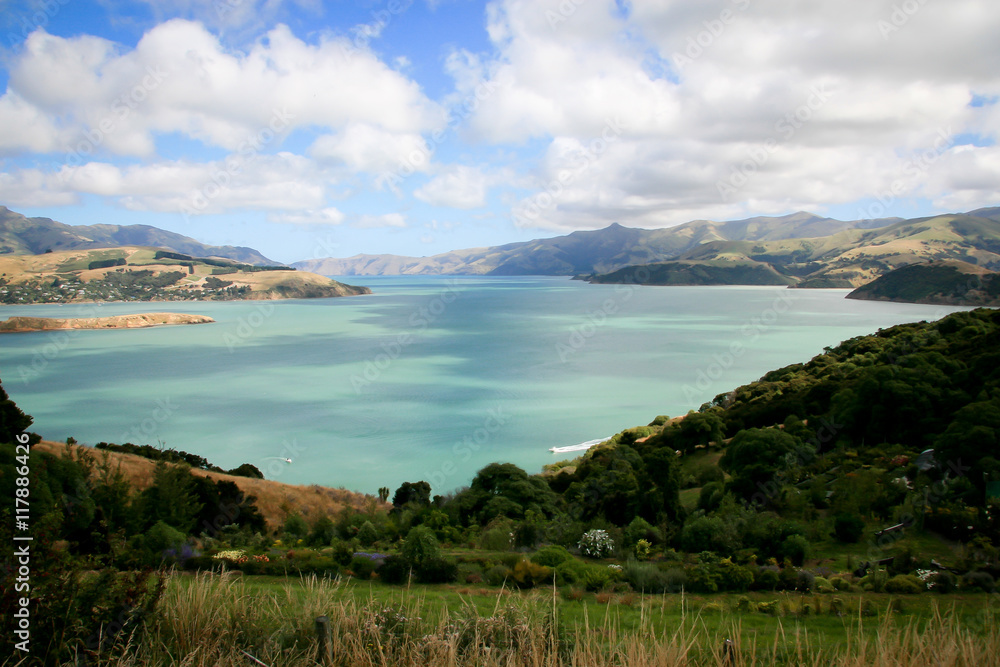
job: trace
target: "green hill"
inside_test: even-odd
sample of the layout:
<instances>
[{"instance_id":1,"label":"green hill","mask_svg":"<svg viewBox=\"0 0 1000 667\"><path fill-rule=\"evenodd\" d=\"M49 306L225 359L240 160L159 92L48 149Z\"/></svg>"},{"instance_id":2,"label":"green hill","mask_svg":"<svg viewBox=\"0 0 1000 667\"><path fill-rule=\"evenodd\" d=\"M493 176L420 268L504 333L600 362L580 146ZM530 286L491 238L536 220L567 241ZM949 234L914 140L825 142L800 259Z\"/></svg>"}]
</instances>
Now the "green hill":
<instances>
[{"instance_id":1,"label":"green hill","mask_svg":"<svg viewBox=\"0 0 1000 667\"><path fill-rule=\"evenodd\" d=\"M941 261L908 265L894 270L851 292L846 298L864 300L873 300L966 306L1000 306L1000 275L963 262Z\"/></svg>"}]
</instances>

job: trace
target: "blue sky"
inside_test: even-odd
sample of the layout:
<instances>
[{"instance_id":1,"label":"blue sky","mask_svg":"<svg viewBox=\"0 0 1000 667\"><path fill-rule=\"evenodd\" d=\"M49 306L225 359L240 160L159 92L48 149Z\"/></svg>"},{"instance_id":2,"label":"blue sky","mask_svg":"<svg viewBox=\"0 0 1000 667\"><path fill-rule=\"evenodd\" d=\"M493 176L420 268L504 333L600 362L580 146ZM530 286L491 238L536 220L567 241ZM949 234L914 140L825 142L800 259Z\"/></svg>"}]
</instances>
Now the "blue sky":
<instances>
[{"instance_id":1,"label":"blue sky","mask_svg":"<svg viewBox=\"0 0 1000 667\"><path fill-rule=\"evenodd\" d=\"M46 216L71 224L150 224L217 244L248 245L279 261L370 253L421 255L600 228L612 223L655 229L697 219L723 220L807 210L844 219L924 215L1000 204L1000 110L1000 17L991 0L822 0L806 3L777 0L386 0L323 2L315 0L0 0L0 204L31 216Z\"/></svg>"}]
</instances>

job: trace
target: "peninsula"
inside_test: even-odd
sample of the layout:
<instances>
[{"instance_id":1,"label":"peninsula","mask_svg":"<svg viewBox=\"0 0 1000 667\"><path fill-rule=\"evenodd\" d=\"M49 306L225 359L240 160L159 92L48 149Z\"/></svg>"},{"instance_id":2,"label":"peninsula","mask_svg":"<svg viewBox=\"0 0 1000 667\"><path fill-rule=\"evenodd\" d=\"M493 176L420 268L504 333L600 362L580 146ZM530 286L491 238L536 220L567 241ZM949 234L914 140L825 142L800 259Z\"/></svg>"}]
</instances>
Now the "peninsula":
<instances>
[{"instance_id":1,"label":"peninsula","mask_svg":"<svg viewBox=\"0 0 1000 667\"><path fill-rule=\"evenodd\" d=\"M13 316L0 324L0 333L17 333L79 329L119 329L146 328L155 326L211 323L216 320L208 316L173 313L143 313L137 314L90 318L56 318Z\"/></svg>"}]
</instances>

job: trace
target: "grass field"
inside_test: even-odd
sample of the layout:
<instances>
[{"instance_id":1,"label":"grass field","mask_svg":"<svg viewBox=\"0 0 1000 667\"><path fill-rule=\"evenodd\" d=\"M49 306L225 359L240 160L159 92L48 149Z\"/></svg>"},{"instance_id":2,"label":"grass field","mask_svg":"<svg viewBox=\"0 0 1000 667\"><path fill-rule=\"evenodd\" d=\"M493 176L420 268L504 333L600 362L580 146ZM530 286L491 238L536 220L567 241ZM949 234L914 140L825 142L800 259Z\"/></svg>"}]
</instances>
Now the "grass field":
<instances>
[{"instance_id":1,"label":"grass field","mask_svg":"<svg viewBox=\"0 0 1000 667\"><path fill-rule=\"evenodd\" d=\"M371 666L572 666L580 667L678 665L949 665L1000 665L1000 640L986 594L913 596L765 594L698 596L680 594L660 596L588 594L569 600L565 592L549 588L520 591L452 585L391 587L379 583L305 578L291 579L203 573L171 575L158 614L147 621L146 633L106 665L231 665L264 664L270 667L315 664L317 650L315 618L326 615L330 622L334 665ZM774 602L772 614L753 610L755 604ZM843 606L840 614L830 612L836 598Z\"/></svg>"}]
</instances>

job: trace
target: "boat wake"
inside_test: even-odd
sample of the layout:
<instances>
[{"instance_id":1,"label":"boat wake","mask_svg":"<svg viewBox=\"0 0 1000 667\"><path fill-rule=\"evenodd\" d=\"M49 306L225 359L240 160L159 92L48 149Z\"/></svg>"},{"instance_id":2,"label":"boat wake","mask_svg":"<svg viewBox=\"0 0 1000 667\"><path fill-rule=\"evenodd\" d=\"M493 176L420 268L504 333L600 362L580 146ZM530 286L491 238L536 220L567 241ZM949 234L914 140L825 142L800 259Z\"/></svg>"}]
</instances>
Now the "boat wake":
<instances>
[{"instance_id":1,"label":"boat wake","mask_svg":"<svg viewBox=\"0 0 1000 667\"><path fill-rule=\"evenodd\" d=\"M584 451L610 439L610 435L609 437L595 439L574 445L559 447L552 447L549 451L553 453L564 453L569 452Z\"/></svg>"}]
</instances>

